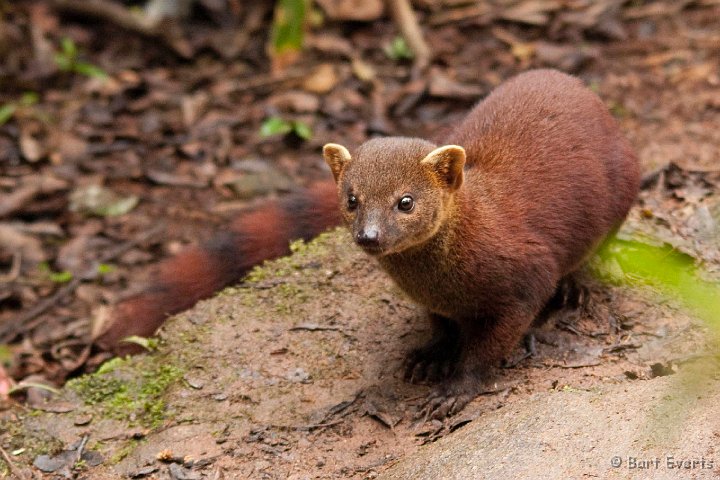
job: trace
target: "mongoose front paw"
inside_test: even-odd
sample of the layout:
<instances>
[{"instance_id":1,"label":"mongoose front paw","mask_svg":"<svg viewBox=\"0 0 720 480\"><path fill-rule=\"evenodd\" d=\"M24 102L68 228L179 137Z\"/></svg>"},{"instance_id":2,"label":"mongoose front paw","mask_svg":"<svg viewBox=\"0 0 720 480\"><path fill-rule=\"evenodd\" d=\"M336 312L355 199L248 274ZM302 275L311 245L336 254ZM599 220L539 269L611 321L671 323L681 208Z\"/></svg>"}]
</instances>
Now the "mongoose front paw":
<instances>
[{"instance_id":1,"label":"mongoose front paw","mask_svg":"<svg viewBox=\"0 0 720 480\"><path fill-rule=\"evenodd\" d=\"M406 381L413 384L422 383L437 383L451 377L456 369L458 359L456 353L457 349L455 343L446 338L442 339L444 340L432 342L425 346L411 351L406 360L404 377Z\"/></svg>"},{"instance_id":2,"label":"mongoose front paw","mask_svg":"<svg viewBox=\"0 0 720 480\"><path fill-rule=\"evenodd\" d=\"M466 378L448 382L434 389L430 393L416 415L416 419L424 421L434 419L443 420L447 417L458 413L471 401L480 393L480 387L482 383L474 379Z\"/></svg>"}]
</instances>

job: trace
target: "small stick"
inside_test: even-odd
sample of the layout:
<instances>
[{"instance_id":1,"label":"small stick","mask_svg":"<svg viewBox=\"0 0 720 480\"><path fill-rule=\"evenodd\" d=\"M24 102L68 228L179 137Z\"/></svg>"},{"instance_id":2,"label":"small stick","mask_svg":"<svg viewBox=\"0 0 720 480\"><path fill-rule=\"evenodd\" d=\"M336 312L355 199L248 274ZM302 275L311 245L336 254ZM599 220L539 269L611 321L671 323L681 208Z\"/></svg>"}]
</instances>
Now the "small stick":
<instances>
[{"instance_id":1,"label":"small stick","mask_svg":"<svg viewBox=\"0 0 720 480\"><path fill-rule=\"evenodd\" d=\"M73 292L82 282L81 278L86 276L81 274L79 277L75 277L66 285L52 295L17 317L13 320L6 323L0 328L0 339L6 341L6 336L11 332L22 327L26 330L34 328L40 321L36 320L38 316ZM157 234L162 229L159 226L144 233L136 238L123 243L111 249L101 256L98 263L105 263L121 255L132 248ZM96 263L90 270L91 272L96 270Z\"/></svg>"},{"instance_id":2,"label":"small stick","mask_svg":"<svg viewBox=\"0 0 720 480\"><path fill-rule=\"evenodd\" d=\"M136 15L123 6L112 1L100 0L51 0L51 4L57 9L97 18L114 24L122 28L150 37L159 38L176 53L185 59L193 56L192 47L181 36L176 34L176 29L170 27L163 22L157 23L151 22Z\"/></svg>"},{"instance_id":3,"label":"small stick","mask_svg":"<svg viewBox=\"0 0 720 480\"><path fill-rule=\"evenodd\" d=\"M27 480L27 477L15 466L10 457L4 449L0 445L0 453L7 464L12 474L16 476L19 480Z\"/></svg>"},{"instance_id":4,"label":"small stick","mask_svg":"<svg viewBox=\"0 0 720 480\"><path fill-rule=\"evenodd\" d=\"M89 438L89 435L84 435L78 448L76 452L76 460L74 461L79 462L82 458L82 456L84 452L85 447Z\"/></svg>"},{"instance_id":5,"label":"small stick","mask_svg":"<svg viewBox=\"0 0 720 480\"><path fill-rule=\"evenodd\" d=\"M52 296L47 298L17 317L13 320L4 324L0 330L0 338L4 341L9 341L10 339L5 337L10 333L23 326L26 330L34 328L39 322L31 322L37 317L75 290L79 286L81 282L76 276L66 285L54 293Z\"/></svg>"},{"instance_id":6,"label":"small stick","mask_svg":"<svg viewBox=\"0 0 720 480\"><path fill-rule=\"evenodd\" d=\"M423 69L429 65L431 58L431 52L424 38L416 17L408 0L387 0L387 5L392 17L415 56L415 67L419 69Z\"/></svg>"},{"instance_id":7,"label":"small stick","mask_svg":"<svg viewBox=\"0 0 720 480\"><path fill-rule=\"evenodd\" d=\"M21 269L21 262L22 256L21 251L17 251L13 253L13 257L11 267L7 274L0 274L0 283L9 283L17 279L20 273Z\"/></svg>"},{"instance_id":8,"label":"small stick","mask_svg":"<svg viewBox=\"0 0 720 480\"><path fill-rule=\"evenodd\" d=\"M287 82L297 80L307 75L308 71L297 69L284 72L279 76L267 74L257 74L247 78L237 80L232 85L232 91L237 92L242 92L259 88L268 87Z\"/></svg>"}]
</instances>

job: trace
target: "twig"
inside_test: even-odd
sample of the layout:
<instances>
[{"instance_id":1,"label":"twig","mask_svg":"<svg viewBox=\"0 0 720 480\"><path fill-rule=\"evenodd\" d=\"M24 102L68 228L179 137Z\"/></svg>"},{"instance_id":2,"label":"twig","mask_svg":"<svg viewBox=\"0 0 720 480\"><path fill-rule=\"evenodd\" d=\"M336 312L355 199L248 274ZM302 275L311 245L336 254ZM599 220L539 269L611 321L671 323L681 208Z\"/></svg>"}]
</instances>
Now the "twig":
<instances>
[{"instance_id":1,"label":"twig","mask_svg":"<svg viewBox=\"0 0 720 480\"><path fill-rule=\"evenodd\" d=\"M302 330L311 331L342 331L343 329L337 326L325 325L313 324L309 323L305 323L294 326L289 329L291 331L298 331Z\"/></svg>"},{"instance_id":2,"label":"twig","mask_svg":"<svg viewBox=\"0 0 720 480\"><path fill-rule=\"evenodd\" d=\"M123 28L146 36L160 39L175 52L182 57L189 58L193 55L192 48L187 41L180 36L175 28L165 22L151 22L133 13L120 4L106 0L51 0L51 4L57 9L66 11L76 14L98 18Z\"/></svg>"},{"instance_id":3,"label":"twig","mask_svg":"<svg viewBox=\"0 0 720 480\"><path fill-rule=\"evenodd\" d=\"M259 88L274 86L278 84L297 80L307 75L307 70L303 69L295 69L283 72L280 76L268 74L258 74L242 79L235 81L231 86L231 92L243 92Z\"/></svg>"},{"instance_id":4,"label":"twig","mask_svg":"<svg viewBox=\"0 0 720 480\"><path fill-rule=\"evenodd\" d=\"M5 342L11 339L5 337L23 326L26 330L34 328L40 321L32 322L37 317L71 293L79 286L81 282L79 278L75 277L66 285L57 291L52 296L47 298L13 320L6 323L0 329L0 339Z\"/></svg>"},{"instance_id":5,"label":"twig","mask_svg":"<svg viewBox=\"0 0 720 480\"><path fill-rule=\"evenodd\" d=\"M21 184L15 191L3 196L0 200L0 218L7 217L22 209L25 205L39 194L52 194L67 188L67 183L51 176L39 177L32 176Z\"/></svg>"},{"instance_id":6,"label":"twig","mask_svg":"<svg viewBox=\"0 0 720 480\"><path fill-rule=\"evenodd\" d=\"M375 78L372 82L373 87L371 93L372 117L370 124L372 131L386 135L391 134L391 129L388 122L386 113L387 109L386 98L384 83Z\"/></svg>"},{"instance_id":7,"label":"twig","mask_svg":"<svg viewBox=\"0 0 720 480\"><path fill-rule=\"evenodd\" d=\"M286 432L289 431L310 431L318 429L331 427L340 424L344 422L344 419L339 419L337 420L331 421L314 424L304 425L283 425L271 424L266 426L269 428L274 429Z\"/></svg>"},{"instance_id":8,"label":"twig","mask_svg":"<svg viewBox=\"0 0 720 480\"><path fill-rule=\"evenodd\" d=\"M308 425L293 427L297 430L302 431L310 431L333 426L338 425L344 422L344 419L339 419L333 421Z\"/></svg>"},{"instance_id":9,"label":"twig","mask_svg":"<svg viewBox=\"0 0 720 480\"><path fill-rule=\"evenodd\" d=\"M5 274L0 274L0 283L9 283L17 279L20 273L21 262L22 256L21 251L17 251L13 253L12 263L9 271Z\"/></svg>"},{"instance_id":10,"label":"twig","mask_svg":"<svg viewBox=\"0 0 720 480\"><path fill-rule=\"evenodd\" d=\"M7 453L0 445L0 453L7 464L9 469L13 475L15 475L18 479L23 480L27 480L27 478L22 471L21 471L16 467Z\"/></svg>"},{"instance_id":11,"label":"twig","mask_svg":"<svg viewBox=\"0 0 720 480\"><path fill-rule=\"evenodd\" d=\"M4 195L4 197L0 203L0 218L8 216L21 209L26 203L37 195L41 190L41 186L38 182L34 184L28 185L19 188L14 192Z\"/></svg>"},{"instance_id":12,"label":"twig","mask_svg":"<svg viewBox=\"0 0 720 480\"><path fill-rule=\"evenodd\" d=\"M416 68L423 69L429 65L431 58L431 52L424 38L416 17L408 0L387 0L387 5L392 17L415 56L414 62Z\"/></svg>"},{"instance_id":13,"label":"twig","mask_svg":"<svg viewBox=\"0 0 720 480\"><path fill-rule=\"evenodd\" d=\"M121 255L140 243L141 243L154 236L161 230L160 225L142 234L136 238L123 243L101 255L97 263L94 263L92 267L86 271L89 275L82 275L74 277L69 283L49 297L14 319L4 324L0 328L0 340L5 341L9 341L6 337L11 332L17 331L21 328L28 330L33 328L42 321L37 317L69 295L81 284L83 278L90 275L97 271L97 264L101 263L105 263Z\"/></svg>"},{"instance_id":14,"label":"twig","mask_svg":"<svg viewBox=\"0 0 720 480\"><path fill-rule=\"evenodd\" d=\"M84 452L85 447L89 438L89 435L84 435L81 440L80 444L77 449L76 454L76 459L75 461L76 463L80 461Z\"/></svg>"},{"instance_id":15,"label":"twig","mask_svg":"<svg viewBox=\"0 0 720 480\"><path fill-rule=\"evenodd\" d=\"M449 7L431 16L429 22L432 25L441 25L453 22L466 21L473 20L477 17L485 17L482 23L489 24L494 17L492 7L484 3L477 3L479 4L456 8Z\"/></svg>"},{"instance_id":16,"label":"twig","mask_svg":"<svg viewBox=\"0 0 720 480\"><path fill-rule=\"evenodd\" d=\"M268 4L257 4L252 7L246 15L242 28L238 29L235 36L230 44L226 47L218 49L223 56L227 59L232 59L238 57L242 51L247 45L255 32L262 28L264 19L267 12Z\"/></svg>"}]
</instances>

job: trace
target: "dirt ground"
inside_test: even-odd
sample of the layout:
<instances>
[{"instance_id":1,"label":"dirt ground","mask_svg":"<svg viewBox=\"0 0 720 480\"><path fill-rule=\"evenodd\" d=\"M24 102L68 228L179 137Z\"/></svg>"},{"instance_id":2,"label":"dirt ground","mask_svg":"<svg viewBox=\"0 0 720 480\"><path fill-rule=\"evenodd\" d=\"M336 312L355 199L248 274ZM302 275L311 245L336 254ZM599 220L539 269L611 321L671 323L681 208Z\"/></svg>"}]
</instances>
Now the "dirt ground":
<instances>
[{"instance_id":1,"label":"dirt ground","mask_svg":"<svg viewBox=\"0 0 720 480\"><path fill-rule=\"evenodd\" d=\"M579 3L566 12L552 11L533 25L504 18L446 19L448 10L420 7L421 20L435 58L430 70L413 80L409 63L390 59L381 49L397 35L387 18L368 23L331 21L314 33L299 62L277 78L269 75L261 24L250 30L238 54L228 59L211 35L212 19L204 19L190 37L196 55L184 60L155 42L74 16L60 16L42 1L3 5L5 51L0 105L15 104L28 89L40 94L37 103L20 107L0 129L0 260L6 272L0 292L0 339L5 367L14 381L61 383L97 366L100 358L88 346L93 310L141 282L149 264L205 237L254 197L287 192L295 184L328 175L319 156L319 146L331 140L353 146L375 133L432 136L447 128L481 96L512 74L531 67L550 66L576 73L603 98L638 151L648 183L622 235L649 234L700 260L711 274L720 268L720 197L720 34L717 30L720 4L709 2L637 2L593 15ZM495 386L446 423L413 420L427 389L402 383L398 369L404 353L428 334L422 314L340 233L252 274L252 279L182 315L165 328L158 353L108 365L100 376L81 379L47 403L45 389L24 389L4 406L0 444L17 472L31 478L25 466L40 460L49 477L116 478L120 475L154 478L373 478L424 444L446 436L474 419L540 392L635 383L676 372L714 344L707 328L649 290L607 286L591 279L591 308L561 316L537 333L538 355L502 371ZM110 82L40 68L37 35L53 45L66 36L82 47L84 58L108 72ZM137 205L119 217L84 213L81 191L96 184L123 198L137 196ZM261 124L275 114L312 126L312 139L260 135ZM253 14L265 19L271 9L266 5ZM363 77L357 58L374 72ZM251 8L237 15L245 22Z\"/></svg>"},{"instance_id":2,"label":"dirt ground","mask_svg":"<svg viewBox=\"0 0 720 480\"><path fill-rule=\"evenodd\" d=\"M538 354L500 372L494 385L458 415L443 422L415 418L428 387L405 384L400 371L404 353L429 334L422 311L405 299L369 259L349 244L346 232L338 231L296 249L296 253L253 272L250 279L170 321L161 333L162 344L156 353L108 363L99 373L71 381L62 394L32 410L14 409L4 415L4 449L17 452L15 469L27 462L51 472L46 478L262 478L375 478L412 453L420 465L434 459L432 448L417 458L418 450L440 438L451 438L476 421L489 422L537 396L577 392L600 396L594 404L622 405L632 412L628 402L642 402L635 393L647 388L656 393L647 400L667 397L653 383L717 357L714 330L692 318L671 301L664 300L648 289L613 287L590 281L593 305L584 312L565 312L536 332ZM704 374L688 392L700 400L717 381L717 365L704 368ZM403 462L400 478L406 478L413 465ZM682 415L683 409L670 409L662 419ZM688 447L690 432L683 429L681 445ZM558 457L566 461L578 452L569 449ZM602 439L604 428L584 435ZM709 197L716 212L719 204L717 195ZM575 394L572 407L584 411ZM513 454L519 457L533 454L520 449ZM540 413L545 402L532 404ZM683 393L671 384L667 392ZM588 471L570 469L570 476ZM540 462L532 472L542 475ZM532 410L523 414L537 419ZM470 445L460 451L475 451Z\"/></svg>"}]
</instances>

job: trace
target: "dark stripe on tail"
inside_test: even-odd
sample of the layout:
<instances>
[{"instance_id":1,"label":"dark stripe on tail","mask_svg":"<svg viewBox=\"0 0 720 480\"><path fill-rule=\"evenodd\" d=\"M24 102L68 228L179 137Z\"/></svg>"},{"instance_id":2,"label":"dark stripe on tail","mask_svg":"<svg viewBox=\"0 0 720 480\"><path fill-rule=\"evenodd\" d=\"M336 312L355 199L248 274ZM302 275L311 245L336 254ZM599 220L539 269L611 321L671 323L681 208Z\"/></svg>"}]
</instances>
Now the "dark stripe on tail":
<instances>
[{"instance_id":1,"label":"dark stripe on tail","mask_svg":"<svg viewBox=\"0 0 720 480\"><path fill-rule=\"evenodd\" d=\"M210 296L219 289L240 279L250 269L263 261L288 254L290 241L301 238L307 240L332 227L341 224L335 185L332 181L314 184L306 190L243 212L231 223L228 230L219 234L202 246L190 248L160 263L152 284L139 293L119 303L112 309L106 330L94 341L101 349L120 351L119 342L129 335L150 336L159 328L167 316L187 309L199 300Z\"/></svg>"}]
</instances>

